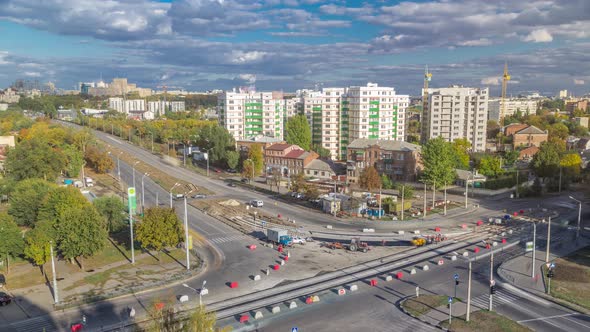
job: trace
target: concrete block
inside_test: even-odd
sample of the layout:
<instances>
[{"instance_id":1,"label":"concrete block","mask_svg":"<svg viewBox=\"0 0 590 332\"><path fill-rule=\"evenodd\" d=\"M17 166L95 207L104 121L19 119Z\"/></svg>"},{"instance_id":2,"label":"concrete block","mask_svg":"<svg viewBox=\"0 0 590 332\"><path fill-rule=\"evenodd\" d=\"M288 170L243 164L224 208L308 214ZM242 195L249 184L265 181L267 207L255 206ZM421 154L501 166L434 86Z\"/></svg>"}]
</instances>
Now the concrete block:
<instances>
[{"instance_id":1,"label":"concrete block","mask_svg":"<svg viewBox=\"0 0 590 332\"><path fill-rule=\"evenodd\" d=\"M394 278L390 275L388 275L385 277L385 281L392 281L393 279Z\"/></svg>"},{"instance_id":2,"label":"concrete block","mask_svg":"<svg viewBox=\"0 0 590 332\"><path fill-rule=\"evenodd\" d=\"M319 296L315 295L312 297L313 302L315 303L320 302L320 300Z\"/></svg>"},{"instance_id":3,"label":"concrete block","mask_svg":"<svg viewBox=\"0 0 590 332\"><path fill-rule=\"evenodd\" d=\"M465 251L463 254L464 257L468 257L469 256L469 252Z\"/></svg>"},{"instance_id":4,"label":"concrete block","mask_svg":"<svg viewBox=\"0 0 590 332\"><path fill-rule=\"evenodd\" d=\"M358 286L355 284L353 284L348 287L350 292L356 291L358 290Z\"/></svg>"},{"instance_id":5,"label":"concrete block","mask_svg":"<svg viewBox=\"0 0 590 332\"><path fill-rule=\"evenodd\" d=\"M498 245L498 242L494 241L492 244L493 247L494 245L494 247Z\"/></svg>"},{"instance_id":6,"label":"concrete block","mask_svg":"<svg viewBox=\"0 0 590 332\"><path fill-rule=\"evenodd\" d=\"M424 270L422 271L428 271L429 270L429 266L428 265L424 265L422 269Z\"/></svg>"},{"instance_id":7,"label":"concrete block","mask_svg":"<svg viewBox=\"0 0 590 332\"><path fill-rule=\"evenodd\" d=\"M452 255L451 257L451 261L456 261L457 260L457 256L456 255Z\"/></svg>"},{"instance_id":8,"label":"concrete block","mask_svg":"<svg viewBox=\"0 0 590 332\"><path fill-rule=\"evenodd\" d=\"M291 251L287 251L287 257L291 258L289 257L291 257L290 252Z\"/></svg>"},{"instance_id":9,"label":"concrete block","mask_svg":"<svg viewBox=\"0 0 590 332\"><path fill-rule=\"evenodd\" d=\"M508 230L508 234L513 234L513 230L509 229L511 230Z\"/></svg>"},{"instance_id":10,"label":"concrete block","mask_svg":"<svg viewBox=\"0 0 590 332\"><path fill-rule=\"evenodd\" d=\"M363 232L368 233L366 232L374 233L375 231L375 229L371 228L365 228L364 227Z\"/></svg>"},{"instance_id":11,"label":"concrete block","mask_svg":"<svg viewBox=\"0 0 590 332\"><path fill-rule=\"evenodd\" d=\"M258 281L261 280L261 279L260 275L255 275L254 277L254 281Z\"/></svg>"},{"instance_id":12,"label":"concrete block","mask_svg":"<svg viewBox=\"0 0 590 332\"><path fill-rule=\"evenodd\" d=\"M401 230L399 231L398 232L399 235L404 235L405 233L405 231Z\"/></svg>"},{"instance_id":13,"label":"concrete block","mask_svg":"<svg viewBox=\"0 0 590 332\"><path fill-rule=\"evenodd\" d=\"M279 306L275 306L273 307L272 308L272 313L275 314L280 313L281 310Z\"/></svg>"},{"instance_id":14,"label":"concrete block","mask_svg":"<svg viewBox=\"0 0 590 332\"><path fill-rule=\"evenodd\" d=\"M289 305L289 309L293 309L297 308L297 303L295 301L291 301Z\"/></svg>"},{"instance_id":15,"label":"concrete block","mask_svg":"<svg viewBox=\"0 0 590 332\"><path fill-rule=\"evenodd\" d=\"M261 311L256 311L254 317L254 319L259 320L257 319L262 319L263 317L263 315Z\"/></svg>"},{"instance_id":16,"label":"concrete block","mask_svg":"<svg viewBox=\"0 0 590 332\"><path fill-rule=\"evenodd\" d=\"M506 236L506 232L502 232L501 235L502 237Z\"/></svg>"},{"instance_id":17,"label":"concrete block","mask_svg":"<svg viewBox=\"0 0 590 332\"><path fill-rule=\"evenodd\" d=\"M326 225L327 230L328 229L332 229L333 228L332 225Z\"/></svg>"},{"instance_id":18,"label":"concrete block","mask_svg":"<svg viewBox=\"0 0 590 332\"><path fill-rule=\"evenodd\" d=\"M410 275L411 273L412 275L417 273L416 269L414 268L413 267L410 271Z\"/></svg>"},{"instance_id":19,"label":"concrete block","mask_svg":"<svg viewBox=\"0 0 590 332\"><path fill-rule=\"evenodd\" d=\"M267 276L270 275L270 270L268 267L266 270L266 274Z\"/></svg>"},{"instance_id":20,"label":"concrete block","mask_svg":"<svg viewBox=\"0 0 590 332\"><path fill-rule=\"evenodd\" d=\"M280 265L285 265L285 261L283 260L282 259Z\"/></svg>"},{"instance_id":21,"label":"concrete block","mask_svg":"<svg viewBox=\"0 0 590 332\"><path fill-rule=\"evenodd\" d=\"M421 233L420 232L419 230L415 230L414 233L415 234L417 235Z\"/></svg>"}]
</instances>

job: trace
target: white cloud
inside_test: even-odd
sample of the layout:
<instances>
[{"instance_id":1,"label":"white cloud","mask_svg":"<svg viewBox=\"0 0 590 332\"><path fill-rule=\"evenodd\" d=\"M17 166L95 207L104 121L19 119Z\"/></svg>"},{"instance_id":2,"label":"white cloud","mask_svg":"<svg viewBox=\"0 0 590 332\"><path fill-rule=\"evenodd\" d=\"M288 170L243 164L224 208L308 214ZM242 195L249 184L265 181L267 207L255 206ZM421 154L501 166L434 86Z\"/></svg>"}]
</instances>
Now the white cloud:
<instances>
[{"instance_id":1,"label":"white cloud","mask_svg":"<svg viewBox=\"0 0 590 332\"><path fill-rule=\"evenodd\" d=\"M573 79L573 83L576 85L584 85L585 83L586 82L582 79Z\"/></svg>"},{"instance_id":2,"label":"white cloud","mask_svg":"<svg viewBox=\"0 0 590 332\"><path fill-rule=\"evenodd\" d=\"M5 59L8 57L8 52L2 51L0 51L0 65L8 65L13 63Z\"/></svg>"},{"instance_id":3,"label":"white cloud","mask_svg":"<svg viewBox=\"0 0 590 332\"><path fill-rule=\"evenodd\" d=\"M239 77L238 78L242 80L246 81L246 83L250 84L254 84L256 81L256 75L254 74L241 74L237 76Z\"/></svg>"},{"instance_id":4,"label":"white cloud","mask_svg":"<svg viewBox=\"0 0 590 332\"><path fill-rule=\"evenodd\" d=\"M482 79L481 82L482 85L492 85L496 86L500 84L500 77L496 76L494 77L487 77Z\"/></svg>"},{"instance_id":5,"label":"white cloud","mask_svg":"<svg viewBox=\"0 0 590 332\"><path fill-rule=\"evenodd\" d=\"M266 52L256 51L245 52L241 51L233 51L231 55L231 62L237 64L244 64L258 62L262 60L263 58L267 53Z\"/></svg>"},{"instance_id":6,"label":"white cloud","mask_svg":"<svg viewBox=\"0 0 590 332\"><path fill-rule=\"evenodd\" d=\"M481 39L463 41L458 43L459 46L487 46L492 44L492 42L490 39L486 38L479 38Z\"/></svg>"},{"instance_id":7,"label":"white cloud","mask_svg":"<svg viewBox=\"0 0 590 332\"><path fill-rule=\"evenodd\" d=\"M539 29L531 32L530 34L523 38L524 41L531 42L539 43L544 42L551 42L553 39L552 35L545 29Z\"/></svg>"},{"instance_id":8,"label":"white cloud","mask_svg":"<svg viewBox=\"0 0 590 332\"><path fill-rule=\"evenodd\" d=\"M25 72L24 75L28 77L41 77L41 73L39 72Z\"/></svg>"}]
</instances>

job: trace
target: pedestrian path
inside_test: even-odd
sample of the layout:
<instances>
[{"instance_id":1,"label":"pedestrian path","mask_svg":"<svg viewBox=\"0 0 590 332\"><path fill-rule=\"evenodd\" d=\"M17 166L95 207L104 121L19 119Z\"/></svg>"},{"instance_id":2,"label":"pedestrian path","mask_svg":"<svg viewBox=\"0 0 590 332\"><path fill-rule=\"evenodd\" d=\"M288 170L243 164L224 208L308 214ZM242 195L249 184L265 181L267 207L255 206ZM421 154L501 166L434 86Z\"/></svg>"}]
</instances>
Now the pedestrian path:
<instances>
[{"instance_id":1,"label":"pedestrian path","mask_svg":"<svg viewBox=\"0 0 590 332\"><path fill-rule=\"evenodd\" d=\"M237 241L241 241L246 239L248 238L244 235L234 235L230 236L220 237L215 237L210 239L211 242L219 244L229 242Z\"/></svg>"},{"instance_id":2,"label":"pedestrian path","mask_svg":"<svg viewBox=\"0 0 590 332\"><path fill-rule=\"evenodd\" d=\"M18 322L10 324L16 331L21 332L55 332L59 330L54 323L47 317L36 317L31 319L25 320Z\"/></svg>"},{"instance_id":3,"label":"pedestrian path","mask_svg":"<svg viewBox=\"0 0 590 332\"><path fill-rule=\"evenodd\" d=\"M493 306L501 305L515 302L521 300L521 298L506 291L502 290L497 290L493 297ZM483 294L472 299L472 305L478 308L483 309L489 309L489 294Z\"/></svg>"}]
</instances>

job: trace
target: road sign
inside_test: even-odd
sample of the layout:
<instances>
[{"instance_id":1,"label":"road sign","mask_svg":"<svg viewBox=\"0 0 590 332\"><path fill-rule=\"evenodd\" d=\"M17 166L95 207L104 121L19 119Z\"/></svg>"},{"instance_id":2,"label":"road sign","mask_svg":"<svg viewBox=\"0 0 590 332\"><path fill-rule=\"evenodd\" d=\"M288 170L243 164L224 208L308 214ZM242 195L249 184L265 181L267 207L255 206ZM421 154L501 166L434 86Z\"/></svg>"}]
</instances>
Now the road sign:
<instances>
[{"instance_id":1,"label":"road sign","mask_svg":"<svg viewBox=\"0 0 590 332\"><path fill-rule=\"evenodd\" d=\"M552 269L556 266L555 265L554 263L550 263L549 266L550 269Z\"/></svg>"},{"instance_id":2,"label":"road sign","mask_svg":"<svg viewBox=\"0 0 590 332\"><path fill-rule=\"evenodd\" d=\"M530 242L526 242L525 252L526 250L526 252L530 252L534 250L533 249L534 246L532 241L528 241Z\"/></svg>"},{"instance_id":3,"label":"road sign","mask_svg":"<svg viewBox=\"0 0 590 332\"><path fill-rule=\"evenodd\" d=\"M459 275L458 274L454 274L454 277L452 277L456 280L458 280L459 279Z\"/></svg>"},{"instance_id":4,"label":"road sign","mask_svg":"<svg viewBox=\"0 0 590 332\"><path fill-rule=\"evenodd\" d=\"M453 297L448 297L448 302L450 305L453 301Z\"/></svg>"},{"instance_id":5,"label":"road sign","mask_svg":"<svg viewBox=\"0 0 590 332\"><path fill-rule=\"evenodd\" d=\"M291 331L292 332L298 332L298 328L297 327L293 327Z\"/></svg>"},{"instance_id":6,"label":"road sign","mask_svg":"<svg viewBox=\"0 0 590 332\"><path fill-rule=\"evenodd\" d=\"M134 212L136 209L136 191L134 187L129 187L128 190L128 205L130 212Z\"/></svg>"}]
</instances>

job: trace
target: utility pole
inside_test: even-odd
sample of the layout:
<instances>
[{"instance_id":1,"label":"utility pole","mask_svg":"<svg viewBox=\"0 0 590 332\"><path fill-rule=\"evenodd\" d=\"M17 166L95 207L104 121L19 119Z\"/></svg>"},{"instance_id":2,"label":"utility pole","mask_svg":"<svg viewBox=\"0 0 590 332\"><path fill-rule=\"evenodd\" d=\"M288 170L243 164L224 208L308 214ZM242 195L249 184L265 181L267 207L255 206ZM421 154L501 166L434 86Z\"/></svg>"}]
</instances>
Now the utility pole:
<instances>
[{"instance_id":1,"label":"utility pole","mask_svg":"<svg viewBox=\"0 0 590 332\"><path fill-rule=\"evenodd\" d=\"M184 218L185 234L185 238L186 258L186 266L187 270L190 270L190 265L189 244L189 240L188 223L187 202L187 195L191 192L184 194Z\"/></svg>"},{"instance_id":2,"label":"utility pole","mask_svg":"<svg viewBox=\"0 0 590 332\"><path fill-rule=\"evenodd\" d=\"M129 205L129 213L130 233L130 238L131 248L132 264L136 263L135 262L134 247L134 241L133 222L133 211L130 203Z\"/></svg>"},{"instance_id":3,"label":"utility pole","mask_svg":"<svg viewBox=\"0 0 590 332\"><path fill-rule=\"evenodd\" d=\"M465 209L469 208L468 207L468 185L469 177L468 177L465 182Z\"/></svg>"},{"instance_id":4,"label":"utility pole","mask_svg":"<svg viewBox=\"0 0 590 332\"><path fill-rule=\"evenodd\" d=\"M493 288L495 284L495 282L493 278L493 268L494 252L492 248L491 252L490 261L490 286L489 305L489 311L492 311L493 309Z\"/></svg>"},{"instance_id":5,"label":"utility pole","mask_svg":"<svg viewBox=\"0 0 590 332\"><path fill-rule=\"evenodd\" d=\"M379 212L378 210L379 215L379 219L381 219L382 200L382 186L380 186L379 197ZM336 192L335 190L335 196L334 196L336 199Z\"/></svg>"},{"instance_id":6,"label":"utility pole","mask_svg":"<svg viewBox=\"0 0 590 332\"><path fill-rule=\"evenodd\" d=\"M54 300L55 304L58 304L59 301L57 284L56 277L55 263L54 261L53 248L52 241L50 241L50 251L52 267L53 286Z\"/></svg>"},{"instance_id":7,"label":"utility pole","mask_svg":"<svg viewBox=\"0 0 590 332\"><path fill-rule=\"evenodd\" d=\"M443 215L447 216L447 185L445 181L444 188L444 211Z\"/></svg>"},{"instance_id":8,"label":"utility pole","mask_svg":"<svg viewBox=\"0 0 590 332\"><path fill-rule=\"evenodd\" d=\"M546 251L546 255L545 262L548 263L550 259L550 246L551 228L551 217L549 217L548 220L547 238Z\"/></svg>"},{"instance_id":9,"label":"utility pole","mask_svg":"<svg viewBox=\"0 0 590 332\"><path fill-rule=\"evenodd\" d=\"M426 194L427 196L426 191L426 181L424 181L424 196L423 213L423 219L427 218L426 217L427 212L426 211Z\"/></svg>"},{"instance_id":10,"label":"utility pole","mask_svg":"<svg viewBox=\"0 0 590 332\"><path fill-rule=\"evenodd\" d=\"M144 173L141 179L141 184L142 190L141 194L142 202L142 214L146 213L145 212L145 199L144 182L144 178L147 176L149 176L149 173Z\"/></svg>"},{"instance_id":11,"label":"utility pole","mask_svg":"<svg viewBox=\"0 0 590 332\"><path fill-rule=\"evenodd\" d=\"M534 221L533 224L533 266L532 264L533 269L531 273L531 278L535 278L535 253L537 250L537 225Z\"/></svg>"},{"instance_id":12,"label":"utility pole","mask_svg":"<svg viewBox=\"0 0 590 332\"><path fill-rule=\"evenodd\" d=\"M436 182L434 179L433 184L433 198L432 207L434 210L435 206L436 190L435 191L436 186Z\"/></svg>"},{"instance_id":13,"label":"utility pole","mask_svg":"<svg viewBox=\"0 0 590 332\"><path fill-rule=\"evenodd\" d=\"M579 237L581 218L581 213L582 203L580 200L576 199L571 196L569 196L569 198L577 202L579 206L578 211L578 217L576 233L576 241L577 241Z\"/></svg>"},{"instance_id":14,"label":"utility pole","mask_svg":"<svg viewBox=\"0 0 590 332\"><path fill-rule=\"evenodd\" d=\"M468 290L466 319L466 323L470 321L471 299L471 295L472 277L472 262L469 258L468 279Z\"/></svg>"},{"instance_id":15,"label":"utility pole","mask_svg":"<svg viewBox=\"0 0 590 332\"><path fill-rule=\"evenodd\" d=\"M403 222L404 218L404 199L405 189L405 185L402 185L402 190L401 201L402 205L401 210L401 219Z\"/></svg>"}]
</instances>

